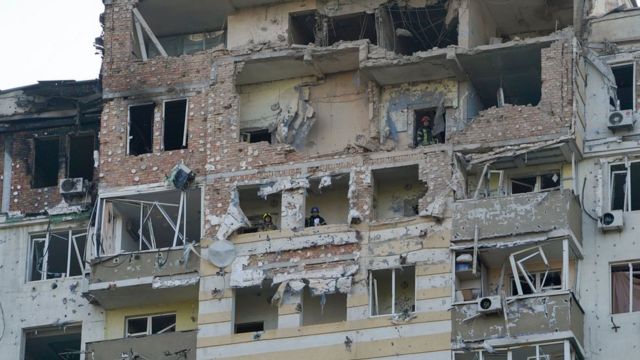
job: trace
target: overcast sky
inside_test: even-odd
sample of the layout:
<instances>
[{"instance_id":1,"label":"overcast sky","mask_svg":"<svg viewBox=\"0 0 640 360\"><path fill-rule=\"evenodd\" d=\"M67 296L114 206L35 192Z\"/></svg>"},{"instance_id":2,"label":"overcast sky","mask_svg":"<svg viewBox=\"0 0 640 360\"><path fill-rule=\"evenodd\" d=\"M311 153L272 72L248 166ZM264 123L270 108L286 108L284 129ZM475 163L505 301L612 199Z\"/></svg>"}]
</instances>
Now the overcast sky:
<instances>
[{"instance_id":1,"label":"overcast sky","mask_svg":"<svg viewBox=\"0 0 640 360\"><path fill-rule=\"evenodd\" d=\"M98 77L101 59L93 47L94 39L102 33L98 17L104 8L101 0L0 0L0 89L7 89L35 83L40 80L61 80L65 79L80 80L94 79Z\"/></svg>"}]
</instances>

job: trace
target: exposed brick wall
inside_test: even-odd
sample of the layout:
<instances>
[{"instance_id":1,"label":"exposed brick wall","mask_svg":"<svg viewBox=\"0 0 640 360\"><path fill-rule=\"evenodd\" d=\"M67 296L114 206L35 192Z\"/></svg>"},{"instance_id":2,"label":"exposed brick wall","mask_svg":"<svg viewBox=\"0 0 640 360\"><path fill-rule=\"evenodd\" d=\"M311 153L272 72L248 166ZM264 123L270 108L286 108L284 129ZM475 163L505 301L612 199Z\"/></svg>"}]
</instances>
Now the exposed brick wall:
<instances>
[{"instance_id":1,"label":"exposed brick wall","mask_svg":"<svg viewBox=\"0 0 640 360\"><path fill-rule=\"evenodd\" d=\"M486 144L493 142L522 139L543 135L568 135L572 121L571 54L572 54L570 41L561 40L553 43L547 48L541 50L541 72L542 83L541 100L537 106L506 105L500 108L493 107L483 111L464 129L452 135L450 140L455 144Z\"/></svg>"}]
</instances>

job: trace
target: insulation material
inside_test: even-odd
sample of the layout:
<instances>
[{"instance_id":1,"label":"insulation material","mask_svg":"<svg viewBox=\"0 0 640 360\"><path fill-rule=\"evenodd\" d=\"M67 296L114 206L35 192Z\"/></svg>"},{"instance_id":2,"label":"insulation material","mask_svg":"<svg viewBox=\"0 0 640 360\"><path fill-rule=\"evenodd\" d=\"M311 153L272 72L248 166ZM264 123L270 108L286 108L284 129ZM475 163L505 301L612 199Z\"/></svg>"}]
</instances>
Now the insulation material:
<instances>
[{"instance_id":1,"label":"insulation material","mask_svg":"<svg viewBox=\"0 0 640 360\"><path fill-rule=\"evenodd\" d=\"M260 269L250 268L245 269L249 262L249 256L244 256L240 257L237 257L233 262L231 266L230 287L245 287L256 286L261 284L265 277L264 271Z\"/></svg>"},{"instance_id":2,"label":"insulation material","mask_svg":"<svg viewBox=\"0 0 640 360\"><path fill-rule=\"evenodd\" d=\"M357 264L351 264L347 265L337 264L326 268L309 270L299 271L295 271L295 269L291 269L291 272L276 274L273 278L273 283L275 284L291 280L312 279L334 279L351 276L355 274L359 268Z\"/></svg>"},{"instance_id":3,"label":"insulation material","mask_svg":"<svg viewBox=\"0 0 640 360\"><path fill-rule=\"evenodd\" d=\"M234 189L231 193L231 199L226 213L215 237L219 240L225 240L235 231L244 226L250 226L250 222L240 208L238 191Z\"/></svg>"},{"instance_id":4,"label":"insulation material","mask_svg":"<svg viewBox=\"0 0 640 360\"><path fill-rule=\"evenodd\" d=\"M271 304L277 306L281 306L282 303L284 298L285 292L287 288L287 282L282 282L278 287L275 294L274 295L271 299L270 302Z\"/></svg>"},{"instance_id":5,"label":"insulation material","mask_svg":"<svg viewBox=\"0 0 640 360\"><path fill-rule=\"evenodd\" d=\"M440 219L444 218L444 213L446 209L448 190L446 193L440 194L435 197L434 201L430 202L425 209L420 211L419 216L431 216Z\"/></svg>"},{"instance_id":6,"label":"insulation material","mask_svg":"<svg viewBox=\"0 0 640 360\"><path fill-rule=\"evenodd\" d=\"M296 293L298 293L302 291L306 285L302 280L293 280L288 282L288 286L291 292Z\"/></svg>"},{"instance_id":7,"label":"insulation material","mask_svg":"<svg viewBox=\"0 0 640 360\"><path fill-rule=\"evenodd\" d=\"M184 274L169 276L154 277L152 281L152 289L162 289L178 287L190 286L198 284L200 277L197 273L192 273L188 274Z\"/></svg>"},{"instance_id":8,"label":"insulation material","mask_svg":"<svg viewBox=\"0 0 640 360\"><path fill-rule=\"evenodd\" d=\"M275 182L271 183L261 186L258 192L258 196L266 199L268 195L277 193L286 190L303 188L305 189L309 187L309 182L306 178L296 179L292 179L288 178L286 179L282 179Z\"/></svg>"},{"instance_id":9,"label":"insulation material","mask_svg":"<svg viewBox=\"0 0 640 360\"><path fill-rule=\"evenodd\" d=\"M308 134L315 122L315 111L309 103L309 87L300 87L298 98L293 98L287 106L283 109L277 109L276 121L275 138L277 142L291 145L298 150L303 147Z\"/></svg>"},{"instance_id":10,"label":"insulation material","mask_svg":"<svg viewBox=\"0 0 640 360\"><path fill-rule=\"evenodd\" d=\"M328 176L323 176L320 180L318 187L318 189L322 189L322 188L330 186L332 184L332 180L331 176L330 176L326 175Z\"/></svg>"}]
</instances>

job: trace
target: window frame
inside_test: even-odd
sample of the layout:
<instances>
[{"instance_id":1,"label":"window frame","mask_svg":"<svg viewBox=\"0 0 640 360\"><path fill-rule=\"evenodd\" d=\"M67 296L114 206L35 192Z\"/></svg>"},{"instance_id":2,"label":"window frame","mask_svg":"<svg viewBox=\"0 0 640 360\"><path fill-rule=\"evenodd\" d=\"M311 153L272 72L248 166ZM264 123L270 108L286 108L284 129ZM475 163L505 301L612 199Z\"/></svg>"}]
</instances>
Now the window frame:
<instances>
[{"instance_id":1,"label":"window frame","mask_svg":"<svg viewBox=\"0 0 640 360\"><path fill-rule=\"evenodd\" d=\"M162 101L162 151L171 151L182 150L187 149L188 145L188 136L189 104L189 98L185 97L166 99ZM180 101L185 100L185 108L184 121L183 132L182 147L178 149L165 150L165 139L164 137L166 129L166 103L171 102Z\"/></svg>"},{"instance_id":2,"label":"window frame","mask_svg":"<svg viewBox=\"0 0 640 360\"><path fill-rule=\"evenodd\" d=\"M417 283L415 269L415 265L409 265L404 267L391 268L373 269L369 270L368 274L369 288L368 290L369 294L369 317L392 316L399 314L396 310L396 270L402 271L406 268L413 268L414 270L413 282L414 286L413 303L413 311L409 312L412 314L417 312ZM392 308L391 313L383 314L376 313L375 315L373 314L374 306L374 296L377 304L379 297L375 295L374 286L376 287L373 275L374 271L391 271L391 304Z\"/></svg>"},{"instance_id":3,"label":"window frame","mask_svg":"<svg viewBox=\"0 0 640 360\"><path fill-rule=\"evenodd\" d=\"M634 112L637 111L637 75L636 70L637 72L637 66L636 61L632 60L623 60L625 61L611 62L610 61L609 65L613 74L613 68L616 68L628 66L632 66L632 76L633 74L632 83L633 84L632 89L633 93L632 94L632 109L619 110L622 111L628 111L630 110ZM617 89L616 87L616 97L617 99Z\"/></svg>"},{"instance_id":4,"label":"window frame","mask_svg":"<svg viewBox=\"0 0 640 360\"><path fill-rule=\"evenodd\" d=\"M125 317L124 336L126 338L146 336L153 335L162 334L168 332L167 330L173 327L173 332L177 331L177 312L168 312L166 313L160 313L144 315L139 315L129 316ZM158 332L153 333L152 328L152 324L153 318L164 316L170 316L172 315L174 316L174 320L173 324L165 328ZM145 333L139 333L129 334L129 320L136 320L139 319L146 319L146 329Z\"/></svg>"},{"instance_id":5,"label":"window frame","mask_svg":"<svg viewBox=\"0 0 640 360\"><path fill-rule=\"evenodd\" d=\"M633 210L632 198L633 199L631 186L632 174L631 172L632 164L636 163L640 164L640 160L633 160L635 161L619 162L608 163L608 189L607 194L609 198L607 202L608 204L608 208L610 211L619 210L626 212L640 211L640 206L637 210ZM614 172L620 174L626 172L625 183L625 190L626 192L622 209L613 209L613 184L614 186L613 178ZM617 166L621 165L625 166L625 170L612 170L612 166ZM636 190L640 192L640 189ZM640 173L637 175L640 176Z\"/></svg>"},{"instance_id":6,"label":"window frame","mask_svg":"<svg viewBox=\"0 0 640 360\"><path fill-rule=\"evenodd\" d=\"M44 233L40 232L33 233L29 235L29 242L27 279L26 282L42 281L54 279L65 278L79 277L83 276L85 268L84 258L86 257L86 250L88 234L85 229L76 229L71 229L55 231L49 231ZM48 277L48 257L49 253L48 249L52 233L61 233L67 231L67 247L66 270L62 277ZM43 249L44 253L42 257L42 267L40 270L40 279L33 279L34 259L34 252L35 248L34 243L37 241L44 242ZM78 261L78 265L82 274L74 275L70 275L73 256L71 255L75 255L75 259ZM81 254L76 238L85 236L85 245L84 254Z\"/></svg>"},{"instance_id":7,"label":"window frame","mask_svg":"<svg viewBox=\"0 0 640 360\"><path fill-rule=\"evenodd\" d=\"M631 260L619 262L609 263L609 290L610 294L609 299L610 303L610 307L609 307L611 315L627 314L636 313L640 313L640 310L633 311L633 274L640 274L640 270L634 270L632 266L636 265L640 266L640 259L638 260ZM618 312L614 313L613 310L614 297L613 294L613 283L612 279L613 275L613 267L622 266L627 265L629 269L629 273L630 277L629 282L629 295L628 312Z\"/></svg>"},{"instance_id":8,"label":"window frame","mask_svg":"<svg viewBox=\"0 0 640 360\"><path fill-rule=\"evenodd\" d=\"M508 175L508 185L509 195L515 195L533 193L537 193L545 191L551 191L555 190L562 189L562 185L563 181L562 176L562 170L552 170L550 171L546 171L536 172L529 175L524 174L520 175L518 174ZM521 178L525 178L528 177L536 177L536 182L533 190L529 192L519 193L513 194L513 183L514 179ZM558 186L542 189L542 177L546 175L553 175L558 174Z\"/></svg>"},{"instance_id":9,"label":"window frame","mask_svg":"<svg viewBox=\"0 0 640 360\"><path fill-rule=\"evenodd\" d=\"M126 144L126 156L137 156L147 154L153 154L153 143L154 133L153 129L155 126L155 113L157 104L153 101L146 102L133 104L129 104L127 108L127 121ZM152 121L151 152L147 153L136 154L134 155L130 153L131 137L131 107L145 106L146 105L154 105L154 109L153 111L154 115Z\"/></svg>"},{"instance_id":10,"label":"window frame","mask_svg":"<svg viewBox=\"0 0 640 360\"><path fill-rule=\"evenodd\" d=\"M552 273L556 273L560 275L561 284L557 285L544 287L543 282L545 271L540 271L528 273L534 277L533 280L535 286L540 289L540 294L549 291L553 291L562 290L563 286L562 281L562 269L550 269L547 273L547 278ZM521 295L517 294L517 291L514 287L515 278L512 273L510 277L510 297L522 296L526 296L534 294L534 293L525 294ZM514 291L516 292L514 295Z\"/></svg>"}]
</instances>

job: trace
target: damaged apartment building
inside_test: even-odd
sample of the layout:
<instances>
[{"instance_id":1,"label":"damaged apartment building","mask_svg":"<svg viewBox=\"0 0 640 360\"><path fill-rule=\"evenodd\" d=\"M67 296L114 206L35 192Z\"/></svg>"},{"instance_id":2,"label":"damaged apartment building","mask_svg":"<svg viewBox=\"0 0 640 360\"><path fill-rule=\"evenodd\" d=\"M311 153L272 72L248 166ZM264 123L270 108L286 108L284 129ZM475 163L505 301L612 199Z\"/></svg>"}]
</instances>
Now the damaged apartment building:
<instances>
[{"instance_id":1,"label":"damaged apartment building","mask_svg":"<svg viewBox=\"0 0 640 360\"><path fill-rule=\"evenodd\" d=\"M0 92L0 144L3 148L2 238L3 269L12 268L12 300L2 297L5 330L0 337L0 348L23 360L38 359L41 350L69 359L298 359L569 360L634 358L640 306L640 264L634 235L639 145L636 131L640 11L633 0L295 0L229 0L220 2L188 0L104 0L101 82L54 82Z\"/></svg>"}]
</instances>

